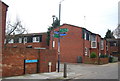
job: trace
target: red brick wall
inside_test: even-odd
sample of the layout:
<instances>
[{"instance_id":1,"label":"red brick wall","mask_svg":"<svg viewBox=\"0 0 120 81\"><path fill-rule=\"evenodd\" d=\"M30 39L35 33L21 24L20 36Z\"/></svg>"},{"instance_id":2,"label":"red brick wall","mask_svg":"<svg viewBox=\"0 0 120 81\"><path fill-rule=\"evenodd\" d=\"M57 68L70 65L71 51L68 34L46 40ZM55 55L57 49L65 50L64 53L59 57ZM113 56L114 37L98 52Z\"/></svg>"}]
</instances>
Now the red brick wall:
<instances>
[{"instance_id":1,"label":"red brick wall","mask_svg":"<svg viewBox=\"0 0 120 81\"><path fill-rule=\"evenodd\" d=\"M93 58L85 57L85 63L92 64L98 64L98 60L100 63L101 64L105 64L109 63L109 62L108 58L98 58L100 59L96 58Z\"/></svg>"},{"instance_id":2,"label":"red brick wall","mask_svg":"<svg viewBox=\"0 0 120 81\"><path fill-rule=\"evenodd\" d=\"M7 8L8 6L0 0L0 76L2 76L2 54L3 54L2 50L4 46L5 32L6 18L6 14Z\"/></svg>"},{"instance_id":3,"label":"red brick wall","mask_svg":"<svg viewBox=\"0 0 120 81\"><path fill-rule=\"evenodd\" d=\"M49 68L48 63L51 62L52 64L52 71L55 71L56 69L57 56L56 55L57 52L54 50L55 51L51 50L44 50L40 51L40 62L41 60L40 65L41 69L40 67L40 72L48 72L48 66Z\"/></svg>"},{"instance_id":4,"label":"red brick wall","mask_svg":"<svg viewBox=\"0 0 120 81\"><path fill-rule=\"evenodd\" d=\"M37 50L29 48L23 49L25 48L6 48L4 52L3 58L2 61L3 66L2 67L3 73L2 71L2 76L10 76L23 75L24 73L24 59L30 59L28 60L36 59L40 59L40 69L39 67L40 72L48 72L48 62L52 62L52 71L56 71L56 51L54 50ZM37 72L37 63L27 63L26 66L26 74L35 73Z\"/></svg>"},{"instance_id":5,"label":"red brick wall","mask_svg":"<svg viewBox=\"0 0 120 81\"><path fill-rule=\"evenodd\" d=\"M1 37L0 39L2 39L2 46L2 48L4 44L5 34L6 21L6 16L7 8L8 6L4 3L0 1L0 6L1 8L0 9L3 9L1 11L3 12L0 12L2 15L2 17L0 17L1 18L3 19L0 19L1 20L2 20L1 24L2 22L2 26L0 25L2 28L2 33L0 35L2 34L2 38Z\"/></svg>"}]
</instances>

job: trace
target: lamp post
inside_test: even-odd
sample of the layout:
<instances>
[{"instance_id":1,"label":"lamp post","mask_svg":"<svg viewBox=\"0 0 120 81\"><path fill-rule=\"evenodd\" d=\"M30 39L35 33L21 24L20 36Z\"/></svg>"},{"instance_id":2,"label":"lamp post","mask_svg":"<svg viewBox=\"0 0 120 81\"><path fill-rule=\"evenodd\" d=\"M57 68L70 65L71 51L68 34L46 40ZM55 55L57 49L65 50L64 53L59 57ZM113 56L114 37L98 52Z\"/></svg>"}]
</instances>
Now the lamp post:
<instances>
[{"instance_id":1,"label":"lamp post","mask_svg":"<svg viewBox=\"0 0 120 81\"><path fill-rule=\"evenodd\" d=\"M59 3L59 24L60 26L61 16L61 3L65 0L61 0Z\"/></svg>"},{"instance_id":2,"label":"lamp post","mask_svg":"<svg viewBox=\"0 0 120 81\"><path fill-rule=\"evenodd\" d=\"M58 45L58 73L60 70L60 27L59 28L59 32ZM65 0L61 0L63 1L60 1L59 6L59 26L60 26L61 16L61 3Z\"/></svg>"},{"instance_id":3,"label":"lamp post","mask_svg":"<svg viewBox=\"0 0 120 81\"><path fill-rule=\"evenodd\" d=\"M54 24L54 20L56 16L54 15L52 16L53 20L53 22Z\"/></svg>"}]
</instances>

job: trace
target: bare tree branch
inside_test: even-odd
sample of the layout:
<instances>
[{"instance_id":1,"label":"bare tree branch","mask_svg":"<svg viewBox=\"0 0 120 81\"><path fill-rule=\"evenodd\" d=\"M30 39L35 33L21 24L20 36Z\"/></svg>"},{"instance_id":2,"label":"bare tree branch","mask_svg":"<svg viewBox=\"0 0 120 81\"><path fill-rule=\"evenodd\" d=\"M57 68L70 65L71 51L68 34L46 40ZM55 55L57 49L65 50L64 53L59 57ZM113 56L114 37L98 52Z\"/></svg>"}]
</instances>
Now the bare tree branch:
<instances>
[{"instance_id":1,"label":"bare tree branch","mask_svg":"<svg viewBox=\"0 0 120 81\"><path fill-rule=\"evenodd\" d=\"M12 22L8 20L7 24L6 33L6 40L5 45L7 45L11 39L13 39L15 36L16 34L18 36L23 34L28 32L27 31L26 29L21 22L19 18L16 18L16 21L14 23L10 23Z\"/></svg>"}]
</instances>

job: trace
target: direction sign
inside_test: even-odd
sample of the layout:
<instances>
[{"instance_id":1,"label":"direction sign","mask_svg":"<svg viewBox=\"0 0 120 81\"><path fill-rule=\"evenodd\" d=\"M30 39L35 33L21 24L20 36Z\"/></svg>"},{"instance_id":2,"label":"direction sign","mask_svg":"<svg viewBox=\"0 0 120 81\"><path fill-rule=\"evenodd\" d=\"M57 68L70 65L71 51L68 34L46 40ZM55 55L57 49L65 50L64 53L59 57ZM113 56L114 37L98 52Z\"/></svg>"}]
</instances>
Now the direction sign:
<instances>
[{"instance_id":1,"label":"direction sign","mask_svg":"<svg viewBox=\"0 0 120 81\"><path fill-rule=\"evenodd\" d=\"M59 38L60 37L59 34L54 34L55 39L56 38Z\"/></svg>"},{"instance_id":2,"label":"direction sign","mask_svg":"<svg viewBox=\"0 0 120 81\"><path fill-rule=\"evenodd\" d=\"M59 34L59 32L58 31L54 31L54 34Z\"/></svg>"},{"instance_id":3,"label":"direction sign","mask_svg":"<svg viewBox=\"0 0 120 81\"><path fill-rule=\"evenodd\" d=\"M65 36L67 34L65 33L61 34L59 35L61 36Z\"/></svg>"},{"instance_id":4,"label":"direction sign","mask_svg":"<svg viewBox=\"0 0 120 81\"><path fill-rule=\"evenodd\" d=\"M68 32L68 29L66 28L62 28L61 27L60 32Z\"/></svg>"}]
</instances>

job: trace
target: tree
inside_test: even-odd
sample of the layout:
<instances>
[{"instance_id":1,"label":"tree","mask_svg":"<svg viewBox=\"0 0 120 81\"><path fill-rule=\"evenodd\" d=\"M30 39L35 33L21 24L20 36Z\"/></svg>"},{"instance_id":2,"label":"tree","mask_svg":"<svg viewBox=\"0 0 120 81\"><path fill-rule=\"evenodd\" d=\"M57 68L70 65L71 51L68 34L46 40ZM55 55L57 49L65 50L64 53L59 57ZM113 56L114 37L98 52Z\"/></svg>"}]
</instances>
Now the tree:
<instances>
[{"instance_id":1,"label":"tree","mask_svg":"<svg viewBox=\"0 0 120 81\"><path fill-rule=\"evenodd\" d=\"M54 18L53 21L52 26L48 28L47 35L47 44L49 47L50 36L50 32L54 29L60 26L60 22L58 18L56 16L54 21Z\"/></svg>"},{"instance_id":2,"label":"tree","mask_svg":"<svg viewBox=\"0 0 120 81\"><path fill-rule=\"evenodd\" d=\"M108 32L107 30L106 34L104 38L107 38L105 39L110 38L116 38L113 36L113 32L110 32L112 31L108 29Z\"/></svg>"},{"instance_id":3,"label":"tree","mask_svg":"<svg viewBox=\"0 0 120 81\"><path fill-rule=\"evenodd\" d=\"M7 21L6 34L5 40L6 38L5 43L5 45L8 44L11 39L15 37L15 35L18 36L24 34L22 33L27 33L27 31L25 27L23 27L21 20L18 18L16 18L16 21L12 23L10 20Z\"/></svg>"},{"instance_id":4,"label":"tree","mask_svg":"<svg viewBox=\"0 0 120 81\"><path fill-rule=\"evenodd\" d=\"M117 38L120 38L120 23L117 28L113 31L113 35Z\"/></svg>"}]
</instances>

